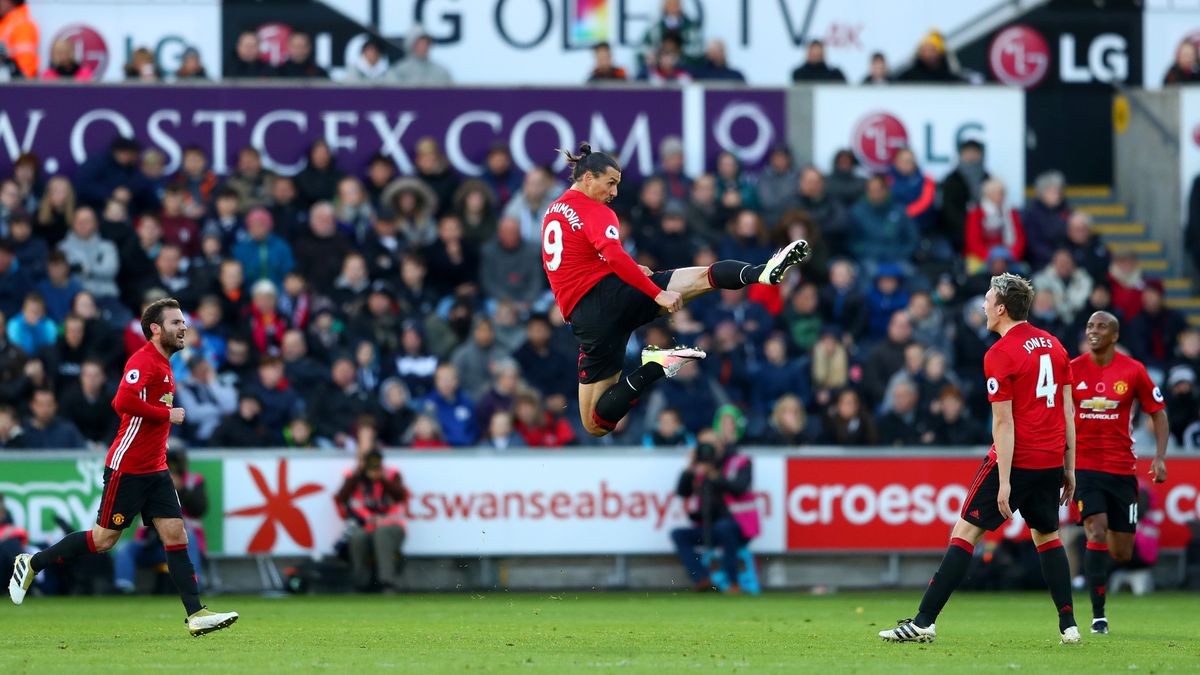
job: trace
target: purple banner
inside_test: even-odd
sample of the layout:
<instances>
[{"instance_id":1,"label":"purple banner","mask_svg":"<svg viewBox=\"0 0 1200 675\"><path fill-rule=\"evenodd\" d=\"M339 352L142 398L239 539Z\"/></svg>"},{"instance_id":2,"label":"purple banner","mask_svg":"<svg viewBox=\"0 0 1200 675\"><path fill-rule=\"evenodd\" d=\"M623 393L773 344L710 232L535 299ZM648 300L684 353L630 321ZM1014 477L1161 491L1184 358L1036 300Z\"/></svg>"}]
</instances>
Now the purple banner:
<instances>
[{"instance_id":1,"label":"purple banner","mask_svg":"<svg viewBox=\"0 0 1200 675\"><path fill-rule=\"evenodd\" d=\"M785 92L779 89L767 90L745 89L720 89L705 91L705 128L706 166L714 168L717 155L723 150L728 150L738 157L744 169L757 170L766 164L771 147L777 143L786 141L785 110Z\"/></svg>"},{"instance_id":2,"label":"purple banner","mask_svg":"<svg viewBox=\"0 0 1200 675\"><path fill-rule=\"evenodd\" d=\"M72 173L92 153L104 151L116 132L134 136L146 146L153 145L166 153L169 173L177 170L183 147L195 144L209 152L214 172L229 173L240 147L251 144L262 152L266 167L288 175L302 169L308 145L323 137L335 152L339 169L360 173L370 155L381 151L393 158L402 173L413 172L413 149L420 137L431 136L440 142L457 172L477 176L490 145L499 138L509 143L516 163L525 171L538 163L564 167L555 148L575 149L580 141L589 140L595 148L615 152L631 178L654 173L657 145L665 135L682 135L682 96L678 90L535 89L402 89L329 87L213 86L177 87L9 85L0 89L0 176L9 174L15 157L26 150L36 153L48 173Z\"/></svg>"}]
</instances>

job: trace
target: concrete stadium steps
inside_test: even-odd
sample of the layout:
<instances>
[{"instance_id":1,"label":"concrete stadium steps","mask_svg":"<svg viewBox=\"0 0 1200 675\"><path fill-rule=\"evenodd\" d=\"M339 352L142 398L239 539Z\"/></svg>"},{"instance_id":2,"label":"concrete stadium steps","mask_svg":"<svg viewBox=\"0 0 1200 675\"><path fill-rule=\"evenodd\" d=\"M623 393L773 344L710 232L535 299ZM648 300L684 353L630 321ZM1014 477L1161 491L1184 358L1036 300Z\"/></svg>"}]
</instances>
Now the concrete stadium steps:
<instances>
[{"instance_id":1,"label":"concrete stadium steps","mask_svg":"<svg viewBox=\"0 0 1200 675\"><path fill-rule=\"evenodd\" d=\"M1167 295L1166 301L1167 305L1183 313L1191 325L1200 327L1200 299L1191 279L1185 276L1185 270L1173 268L1165 256L1165 248L1163 242L1152 239L1145 224L1131 217L1130 210L1126 204L1116 201L1110 186L1073 186L1066 189L1067 198L1073 207L1092 215L1095 231L1112 251L1132 251L1137 255L1143 269L1149 277L1162 279ZM1026 193L1030 199L1034 194L1031 187Z\"/></svg>"}]
</instances>

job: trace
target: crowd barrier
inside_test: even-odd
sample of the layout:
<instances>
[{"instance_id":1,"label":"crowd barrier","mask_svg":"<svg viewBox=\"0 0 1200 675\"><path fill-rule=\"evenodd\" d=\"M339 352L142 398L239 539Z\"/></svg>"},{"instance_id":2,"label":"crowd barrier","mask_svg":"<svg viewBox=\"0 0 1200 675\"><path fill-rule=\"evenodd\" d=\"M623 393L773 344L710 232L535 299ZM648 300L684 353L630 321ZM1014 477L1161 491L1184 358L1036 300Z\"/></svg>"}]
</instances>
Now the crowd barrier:
<instances>
[{"instance_id":1,"label":"crowd barrier","mask_svg":"<svg viewBox=\"0 0 1200 675\"><path fill-rule=\"evenodd\" d=\"M387 452L386 463L400 470L411 491L407 554L419 557L482 557L669 554L669 530L687 522L681 500L672 493L687 457L681 452L631 449L520 451ZM751 546L763 554L926 554L943 550L983 452L976 449L923 450L916 454L896 449L852 450L816 448L797 451L752 449L754 486L763 520L763 531ZM332 497L355 462L347 454L326 451L210 450L190 452L191 469L205 476L210 506L204 520L210 556L318 556L331 551L343 528ZM95 453L47 452L0 452L0 487L9 514L37 543L60 535L56 517L82 529L94 522L101 494L102 456ZM1161 544L1167 550L1181 550L1190 538L1189 525L1200 519L1200 457L1171 457L1168 462L1170 481L1156 487L1160 516ZM1018 514L1001 532L1008 537L1022 537L1026 527ZM1069 507L1062 507L1063 522L1069 521Z\"/></svg>"}]
</instances>

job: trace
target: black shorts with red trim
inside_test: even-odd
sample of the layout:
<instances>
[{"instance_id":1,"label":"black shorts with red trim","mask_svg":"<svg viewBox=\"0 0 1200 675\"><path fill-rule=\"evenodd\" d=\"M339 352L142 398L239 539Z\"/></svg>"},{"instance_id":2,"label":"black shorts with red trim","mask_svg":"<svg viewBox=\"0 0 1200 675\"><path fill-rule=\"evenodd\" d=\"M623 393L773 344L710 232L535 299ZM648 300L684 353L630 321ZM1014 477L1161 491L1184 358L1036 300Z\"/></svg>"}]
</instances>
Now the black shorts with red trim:
<instances>
[{"instance_id":1,"label":"black shorts with red trim","mask_svg":"<svg viewBox=\"0 0 1200 675\"><path fill-rule=\"evenodd\" d=\"M121 530L132 525L135 517L140 514L144 525L151 526L153 518L182 518L181 506L170 473L166 470L144 474L133 474L118 472L106 467L104 474L104 487L97 520L98 525L108 529Z\"/></svg>"},{"instance_id":2,"label":"black shorts with red trim","mask_svg":"<svg viewBox=\"0 0 1200 675\"><path fill-rule=\"evenodd\" d=\"M615 274L609 274L596 283L575 305L568 320L580 344L578 367L578 382L585 384L601 381L620 373L624 364L626 347L633 332L659 316L661 308L643 292L624 282ZM650 278L655 285L666 290L674 270L655 272Z\"/></svg>"},{"instance_id":3,"label":"black shorts with red trim","mask_svg":"<svg viewBox=\"0 0 1200 675\"><path fill-rule=\"evenodd\" d=\"M1087 518L1100 513L1106 514L1110 531L1135 534L1138 520L1138 488L1136 476L1089 470L1076 470L1077 487L1075 494L1076 506L1078 510L1080 525Z\"/></svg>"},{"instance_id":4,"label":"black shorts with red trim","mask_svg":"<svg viewBox=\"0 0 1200 675\"><path fill-rule=\"evenodd\" d=\"M1019 511L1030 528L1043 533L1055 532L1059 529L1059 504L1063 473L1062 468L1032 469L1012 467L1010 477L1010 491L1009 504L1012 511ZM987 457L973 480L960 515L963 519L988 531L994 531L1007 520L1000 512L997 503L999 484L999 471L995 460Z\"/></svg>"}]
</instances>

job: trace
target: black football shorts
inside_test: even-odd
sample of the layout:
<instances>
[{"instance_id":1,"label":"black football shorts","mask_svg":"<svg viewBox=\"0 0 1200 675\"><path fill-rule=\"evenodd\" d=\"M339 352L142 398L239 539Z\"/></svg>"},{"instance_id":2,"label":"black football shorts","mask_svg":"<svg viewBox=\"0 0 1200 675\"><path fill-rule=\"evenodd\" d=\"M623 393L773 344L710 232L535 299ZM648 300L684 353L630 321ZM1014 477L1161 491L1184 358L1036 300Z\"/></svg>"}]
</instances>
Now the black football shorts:
<instances>
[{"instance_id":1,"label":"black football shorts","mask_svg":"<svg viewBox=\"0 0 1200 675\"><path fill-rule=\"evenodd\" d=\"M621 372L624 362L625 351L631 334L639 327L652 321L659 316L661 307L642 292L623 281L614 273L604 277L583 296L572 310L569 322L580 344L578 367L579 382L586 384L604 380ZM666 290L674 270L655 272L650 278L655 285Z\"/></svg>"},{"instance_id":2,"label":"black football shorts","mask_svg":"<svg viewBox=\"0 0 1200 675\"><path fill-rule=\"evenodd\" d=\"M1115 532L1134 533L1138 522L1138 486L1136 476L1089 470L1076 470L1077 487L1075 499L1081 525L1086 518L1099 513L1107 513L1108 529Z\"/></svg>"},{"instance_id":3,"label":"black football shorts","mask_svg":"<svg viewBox=\"0 0 1200 675\"><path fill-rule=\"evenodd\" d=\"M1045 534L1059 530L1059 504L1063 475L1063 468L1039 469L1029 469L1013 467L1011 471L1009 504L1012 511L1018 511L1031 529ZM999 472L995 460L988 456L978 471L971 485L961 513L962 518L988 531L993 531L1002 525L1006 520L999 510L997 503L999 483Z\"/></svg>"},{"instance_id":4,"label":"black football shorts","mask_svg":"<svg viewBox=\"0 0 1200 675\"><path fill-rule=\"evenodd\" d=\"M104 487L96 524L108 529L121 530L132 525L135 517L140 514L144 525L151 526L153 518L182 518L181 506L168 470L145 474L133 474L118 472L106 467L104 474Z\"/></svg>"}]
</instances>

